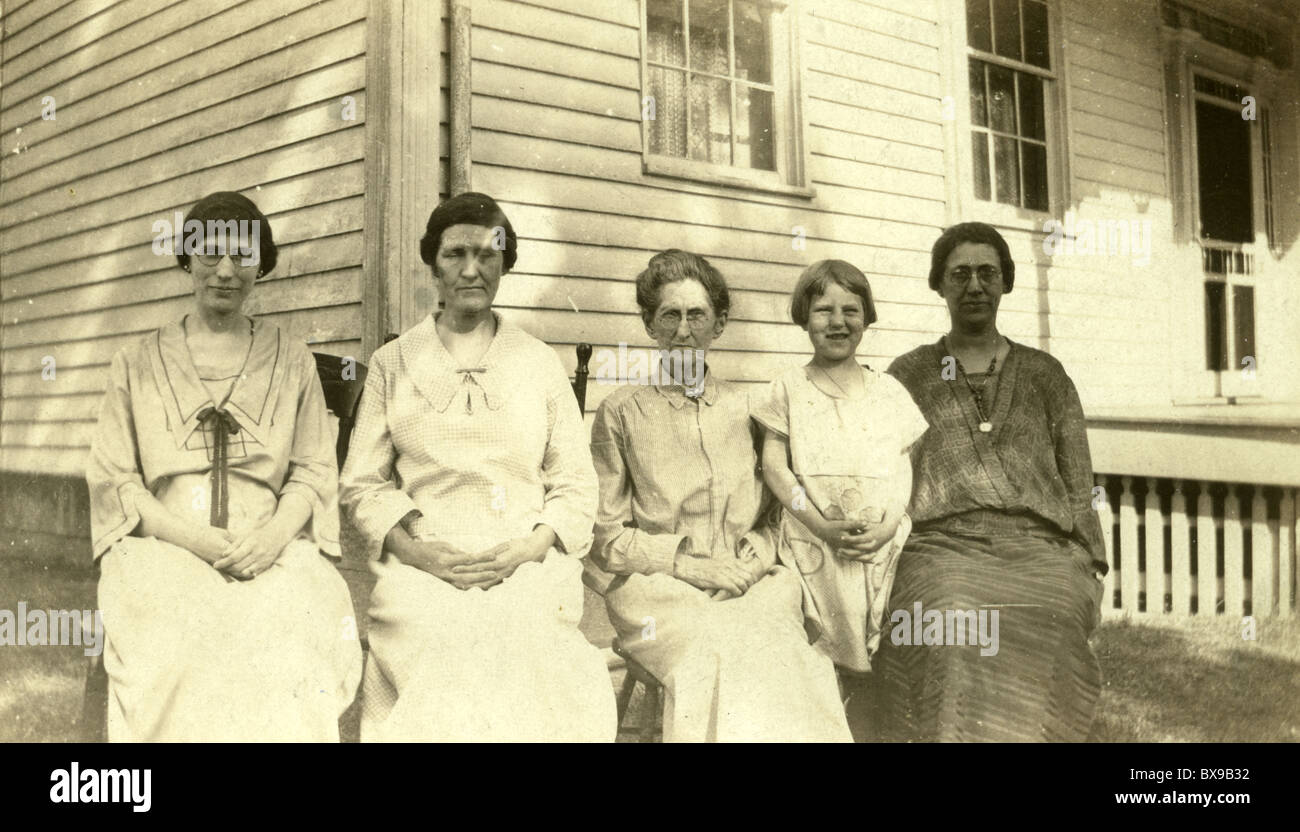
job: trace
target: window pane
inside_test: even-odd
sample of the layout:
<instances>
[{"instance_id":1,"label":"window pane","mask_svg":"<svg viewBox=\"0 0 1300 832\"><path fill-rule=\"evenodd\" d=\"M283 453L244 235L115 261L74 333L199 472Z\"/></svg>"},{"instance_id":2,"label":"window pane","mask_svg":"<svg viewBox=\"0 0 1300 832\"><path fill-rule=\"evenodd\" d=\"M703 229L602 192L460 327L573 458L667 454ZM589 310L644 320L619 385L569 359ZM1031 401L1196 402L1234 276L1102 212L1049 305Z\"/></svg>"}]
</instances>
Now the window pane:
<instances>
[{"instance_id":1,"label":"window pane","mask_svg":"<svg viewBox=\"0 0 1300 832\"><path fill-rule=\"evenodd\" d=\"M1242 369L1242 359L1248 356L1257 358L1255 340L1254 287L1239 285L1233 287L1233 322L1235 351L1234 355L1235 361L1234 369Z\"/></svg>"},{"instance_id":2,"label":"window pane","mask_svg":"<svg viewBox=\"0 0 1300 832\"><path fill-rule=\"evenodd\" d=\"M1033 210L1048 211L1047 159L1045 146L1021 141L1024 188L1024 207Z\"/></svg>"},{"instance_id":3,"label":"window pane","mask_svg":"<svg viewBox=\"0 0 1300 832\"><path fill-rule=\"evenodd\" d=\"M1043 83L1039 77L1024 73L1016 73L1019 89L1020 135L1045 141Z\"/></svg>"},{"instance_id":4,"label":"window pane","mask_svg":"<svg viewBox=\"0 0 1300 832\"><path fill-rule=\"evenodd\" d=\"M1207 370L1227 370L1227 359L1225 339L1226 329L1225 287L1223 283L1211 281L1205 283Z\"/></svg>"},{"instance_id":5,"label":"window pane","mask_svg":"<svg viewBox=\"0 0 1300 832\"><path fill-rule=\"evenodd\" d=\"M648 70L649 82L649 94L653 99L654 119L649 121L649 151L655 154L686 157L686 100L684 72L649 66Z\"/></svg>"},{"instance_id":6,"label":"window pane","mask_svg":"<svg viewBox=\"0 0 1300 832\"><path fill-rule=\"evenodd\" d=\"M972 132L972 139L973 144L972 148L975 189L975 194L978 199L991 200L991 183L988 156L988 134L981 132Z\"/></svg>"},{"instance_id":7,"label":"window pane","mask_svg":"<svg viewBox=\"0 0 1300 832\"><path fill-rule=\"evenodd\" d=\"M997 201L1018 206L1021 204L1019 183L1018 142L1012 138L1000 136L994 136L994 169L996 181Z\"/></svg>"},{"instance_id":8,"label":"window pane","mask_svg":"<svg viewBox=\"0 0 1300 832\"><path fill-rule=\"evenodd\" d=\"M649 0L647 8L647 56L649 60L680 66L685 66L684 39L682 25L682 0Z\"/></svg>"},{"instance_id":9,"label":"window pane","mask_svg":"<svg viewBox=\"0 0 1300 832\"><path fill-rule=\"evenodd\" d=\"M995 53L1001 56L1017 60L1021 60L1021 30L1019 6L1019 0L993 0Z\"/></svg>"},{"instance_id":10,"label":"window pane","mask_svg":"<svg viewBox=\"0 0 1300 832\"><path fill-rule=\"evenodd\" d=\"M1232 110L1199 100L1196 104L1196 119L1201 237L1232 242L1250 242L1254 240L1250 150L1250 122L1241 119L1240 110Z\"/></svg>"},{"instance_id":11,"label":"window pane","mask_svg":"<svg viewBox=\"0 0 1300 832\"><path fill-rule=\"evenodd\" d=\"M966 0L967 18L968 45L975 49L992 53L992 46L989 7L989 0Z\"/></svg>"},{"instance_id":12,"label":"window pane","mask_svg":"<svg viewBox=\"0 0 1300 832\"><path fill-rule=\"evenodd\" d=\"M706 72L724 76L729 74L728 41L728 13L726 0L690 0L689 13L690 35L690 68L695 71Z\"/></svg>"},{"instance_id":13,"label":"window pane","mask_svg":"<svg viewBox=\"0 0 1300 832\"><path fill-rule=\"evenodd\" d=\"M754 3L737 1L734 6L735 42L735 66L737 78L771 84L770 49L768 30L769 11L758 8Z\"/></svg>"},{"instance_id":14,"label":"window pane","mask_svg":"<svg viewBox=\"0 0 1300 832\"><path fill-rule=\"evenodd\" d=\"M727 165L732 164L730 141L731 128L729 83L722 80L692 75L690 81L690 108L691 134L689 138L689 158Z\"/></svg>"},{"instance_id":15,"label":"window pane","mask_svg":"<svg viewBox=\"0 0 1300 832\"><path fill-rule=\"evenodd\" d=\"M775 171L773 105L773 94L767 91L755 89L739 83L736 88L737 121L735 166Z\"/></svg>"},{"instance_id":16,"label":"window pane","mask_svg":"<svg viewBox=\"0 0 1300 832\"><path fill-rule=\"evenodd\" d=\"M988 65L989 85L989 106L992 125L993 129L1012 134L1016 134L1015 93L1015 71L1003 67Z\"/></svg>"},{"instance_id":17,"label":"window pane","mask_svg":"<svg viewBox=\"0 0 1300 832\"><path fill-rule=\"evenodd\" d=\"M1050 59L1047 10L1046 5L1035 0L1026 0L1023 4L1023 15L1025 54L1024 60L1029 63L1050 70Z\"/></svg>"},{"instance_id":18,"label":"window pane","mask_svg":"<svg viewBox=\"0 0 1300 832\"><path fill-rule=\"evenodd\" d=\"M985 83L985 63L972 59L969 63L969 75L971 102L972 122L975 126L988 127L987 105Z\"/></svg>"}]
</instances>

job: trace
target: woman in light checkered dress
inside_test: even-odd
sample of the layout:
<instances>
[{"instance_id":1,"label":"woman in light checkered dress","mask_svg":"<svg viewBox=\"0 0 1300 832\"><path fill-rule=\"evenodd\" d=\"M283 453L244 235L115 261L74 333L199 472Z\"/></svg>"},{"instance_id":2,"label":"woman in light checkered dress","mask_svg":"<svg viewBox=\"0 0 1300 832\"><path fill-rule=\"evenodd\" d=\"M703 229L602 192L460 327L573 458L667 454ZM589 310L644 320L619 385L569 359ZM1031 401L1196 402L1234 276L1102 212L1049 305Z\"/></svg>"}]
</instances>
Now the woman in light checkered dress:
<instances>
[{"instance_id":1,"label":"woman in light checkered dress","mask_svg":"<svg viewBox=\"0 0 1300 832\"><path fill-rule=\"evenodd\" d=\"M467 192L442 204L432 214L421 247L422 259L430 264L445 307L373 355L342 481L342 503L369 542L377 581L371 598L368 661L363 682L362 740L613 740L616 729L613 693L603 655L578 630L583 601L581 560L591 543L597 486L583 421L557 353L491 310L500 279L516 262L516 238L507 218L489 196Z\"/></svg>"}]
</instances>

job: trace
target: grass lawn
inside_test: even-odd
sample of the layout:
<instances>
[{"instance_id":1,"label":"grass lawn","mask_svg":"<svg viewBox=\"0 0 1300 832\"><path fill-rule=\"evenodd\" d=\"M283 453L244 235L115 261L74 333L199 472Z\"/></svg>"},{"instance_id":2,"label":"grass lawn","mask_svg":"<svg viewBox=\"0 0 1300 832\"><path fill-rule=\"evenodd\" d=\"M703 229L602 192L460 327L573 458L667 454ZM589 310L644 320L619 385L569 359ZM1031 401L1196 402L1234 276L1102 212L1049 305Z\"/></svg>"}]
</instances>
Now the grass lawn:
<instances>
[{"instance_id":1,"label":"grass lawn","mask_svg":"<svg viewBox=\"0 0 1300 832\"><path fill-rule=\"evenodd\" d=\"M1104 688L1091 739L1100 742L1159 741L1299 741L1300 729L1300 619L1259 619L1254 641L1242 639L1242 622L1222 616L1210 619L1105 620L1093 641L1103 668ZM0 741L77 741L85 667L81 647L0 647ZM93 609L95 589L87 571L53 566L31 566L15 559L0 560L0 609L15 611L20 600L32 609ZM584 619L584 631L599 641L604 629ZM355 739L355 717L344 719L344 739ZM621 682L622 671L615 674L612 683Z\"/></svg>"}]
</instances>

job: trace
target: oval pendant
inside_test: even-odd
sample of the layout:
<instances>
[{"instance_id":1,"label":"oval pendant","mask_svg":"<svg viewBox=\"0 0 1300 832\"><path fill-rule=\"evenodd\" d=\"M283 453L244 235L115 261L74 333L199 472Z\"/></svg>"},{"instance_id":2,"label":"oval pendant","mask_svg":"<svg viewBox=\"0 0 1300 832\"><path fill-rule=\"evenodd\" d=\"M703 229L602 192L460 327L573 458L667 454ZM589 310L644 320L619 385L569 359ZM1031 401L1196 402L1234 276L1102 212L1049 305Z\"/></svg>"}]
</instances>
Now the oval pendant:
<instances>
[{"instance_id":1,"label":"oval pendant","mask_svg":"<svg viewBox=\"0 0 1300 832\"><path fill-rule=\"evenodd\" d=\"M979 423L979 430L983 433L990 433L993 427L991 422L986 421Z\"/></svg>"}]
</instances>

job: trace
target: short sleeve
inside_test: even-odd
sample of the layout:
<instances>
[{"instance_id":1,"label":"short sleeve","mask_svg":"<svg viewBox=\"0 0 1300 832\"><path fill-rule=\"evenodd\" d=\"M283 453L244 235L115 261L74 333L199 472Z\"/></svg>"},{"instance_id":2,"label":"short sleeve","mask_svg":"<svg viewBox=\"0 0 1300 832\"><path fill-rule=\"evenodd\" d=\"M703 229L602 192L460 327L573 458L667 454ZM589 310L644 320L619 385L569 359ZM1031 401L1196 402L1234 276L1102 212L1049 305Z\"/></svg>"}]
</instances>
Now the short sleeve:
<instances>
[{"instance_id":1,"label":"short sleeve","mask_svg":"<svg viewBox=\"0 0 1300 832\"><path fill-rule=\"evenodd\" d=\"M789 399L787 378L783 376L770 382L767 388L752 397L750 415L753 420L766 429L783 436L789 437Z\"/></svg>"},{"instance_id":2,"label":"short sleeve","mask_svg":"<svg viewBox=\"0 0 1300 832\"><path fill-rule=\"evenodd\" d=\"M879 377L881 383L888 386L888 399L890 403L890 410L894 418L900 445L900 452L904 451L916 443L929 427L928 421L906 388L893 375L883 374Z\"/></svg>"}]
</instances>

